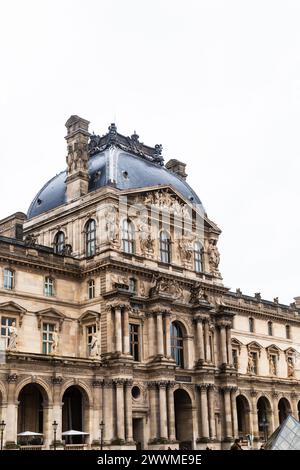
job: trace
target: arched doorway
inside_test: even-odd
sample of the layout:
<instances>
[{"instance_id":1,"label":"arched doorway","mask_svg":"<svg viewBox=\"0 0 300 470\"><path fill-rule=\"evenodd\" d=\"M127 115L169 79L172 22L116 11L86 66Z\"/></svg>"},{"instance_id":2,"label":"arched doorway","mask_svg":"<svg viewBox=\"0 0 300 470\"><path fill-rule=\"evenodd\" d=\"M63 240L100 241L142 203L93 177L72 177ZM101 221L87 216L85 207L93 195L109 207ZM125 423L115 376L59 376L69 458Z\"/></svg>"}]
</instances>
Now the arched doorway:
<instances>
[{"instance_id":1,"label":"arched doorway","mask_svg":"<svg viewBox=\"0 0 300 470\"><path fill-rule=\"evenodd\" d=\"M181 389L177 389L174 393L175 420L176 438L179 442L180 449L193 449L193 429L192 408L192 404L191 399L189 395L185 390Z\"/></svg>"},{"instance_id":2,"label":"arched doorway","mask_svg":"<svg viewBox=\"0 0 300 470\"><path fill-rule=\"evenodd\" d=\"M250 432L250 409L248 401L245 396L239 394L236 398L237 419L238 423L238 436L243 438L244 440L246 436L246 435L251 433Z\"/></svg>"},{"instance_id":3,"label":"arched doorway","mask_svg":"<svg viewBox=\"0 0 300 470\"><path fill-rule=\"evenodd\" d=\"M63 402L62 413L62 432L73 430L81 432L87 432L88 424L88 398L84 390L77 386L71 386L64 391L62 402ZM82 444L86 442L86 437L83 435L72 436L63 436L63 440L65 440L67 444Z\"/></svg>"},{"instance_id":4,"label":"arched doorway","mask_svg":"<svg viewBox=\"0 0 300 470\"><path fill-rule=\"evenodd\" d=\"M272 413L271 406L269 400L265 397L264 396L259 398L257 404L258 426L259 430L260 438L266 441L269 436L271 432L271 417Z\"/></svg>"},{"instance_id":5,"label":"arched doorway","mask_svg":"<svg viewBox=\"0 0 300 470\"><path fill-rule=\"evenodd\" d=\"M18 442L22 444L41 445L43 442L43 438L46 438L45 431L45 423L44 408L47 403L47 398L45 390L42 387L35 383L31 383L24 386L21 390L18 397L18 423L17 428L19 433L29 432L42 434L44 436L33 435L30 437L18 437Z\"/></svg>"},{"instance_id":6,"label":"arched doorway","mask_svg":"<svg viewBox=\"0 0 300 470\"><path fill-rule=\"evenodd\" d=\"M278 408L279 424L280 424L286 419L289 414L291 414L291 407L289 401L285 398L281 398L278 403Z\"/></svg>"}]
</instances>

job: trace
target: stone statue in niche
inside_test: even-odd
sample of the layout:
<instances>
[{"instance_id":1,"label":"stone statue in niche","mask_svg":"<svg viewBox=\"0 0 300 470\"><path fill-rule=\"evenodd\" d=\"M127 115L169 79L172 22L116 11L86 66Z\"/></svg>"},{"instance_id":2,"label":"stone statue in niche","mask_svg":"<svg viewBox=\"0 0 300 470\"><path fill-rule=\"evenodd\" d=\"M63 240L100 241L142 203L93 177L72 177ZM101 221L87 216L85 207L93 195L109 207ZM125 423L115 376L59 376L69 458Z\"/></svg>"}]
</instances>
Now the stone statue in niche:
<instances>
[{"instance_id":1,"label":"stone statue in niche","mask_svg":"<svg viewBox=\"0 0 300 470\"><path fill-rule=\"evenodd\" d=\"M254 369L254 363L253 356L251 352L249 352L248 355L248 361L247 372L250 373L250 374L255 372Z\"/></svg>"},{"instance_id":2,"label":"stone statue in niche","mask_svg":"<svg viewBox=\"0 0 300 470\"><path fill-rule=\"evenodd\" d=\"M18 330L16 326L16 322L14 321L13 320L11 327L10 325L8 330L9 332L9 341L8 348L6 348L10 351L15 351L17 350L17 346Z\"/></svg>"},{"instance_id":3,"label":"stone statue in niche","mask_svg":"<svg viewBox=\"0 0 300 470\"><path fill-rule=\"evenodd\" d=\"M113 206L108 206L105 211L104 215L105 215L106 226L107 236L107 241L110 243L116 243L118 240L119 231L118 228L118 214L117 209Z\"/></svg>"},{"instance_id":4,"label":"stone statue in niche","mask_svg":"<svg viewBox=\"0 0 300 470\"><path fill-rule=\"evenodd\" d=\"M269 357L269 371L270 375L276 375L276 368L273 357L271 354Z\"/></svg>"},{"instance_id":5,"label":"stone statue in niche","mask_svg":"<svg viewBox=\"0 0 300 470\"><path fill-rule=\"evenodd\" d=\"M97 358L95 357L99 357L99 341L98 336L95 332L92 337L92 339L90 347L90 357Z\"/></svg>"},{"instance_id":6,"label":"stone statue in niche","mask_svg":"<svg viewBox=\"0 0 300 470\"><path fill-rule=\"evenodd\" d=\"M188 236L183 236L178 242L179 252L182 263L183 262L191 263L193 258L194 249L193 248L193 238Z\"/></svg>"},{"instance_id":7,"label":"stone statue in niche","mask_svg":"<svg viewBox=\"0 0 300 470\"><path fill-rule=\"evenodd\" d=\"M288 368L288 377L294 377L295 369L294 362L292 357L289 357L287 362Z\"/></svg>"},{"instance_id":8,"label":"stone statue in niche","mask_svg":"<svg viewBox=\"0 0 300 470\"><path fill-rule=\"evenodd\" d=\"M145 256L152 254L154 251L154 240L151 235L151 227L149 224L148 217L146 214L145 216L141 218L137 225L140 234L139 237L140 243L141 253Z\"/></svg>"},{"instance_id":9,"label":"stone statue in niche","mask_svg":"<svg viewBox=\"0 0 300 470\"><path fill-rule=\"evenodd\" d=\"M220 273L218 268L220 260L220 255L219 251L217 247L217 241L214 239L210 239L207 251L209 264L211 274L212 274L217 277L220 277Z\"/></svg>"},{"instance_id":10,"label":"stone statue in niche","mask_svg":"<svg viewBox=\"0 0 300 470\"><path fill-rule=\"evenodd\" d=\"M59 335L56 327L55 326L53 333L52 331L52 336L51 353L53 355L57 355L58 353L59 339Z\"/></svg>"}]
</instances>

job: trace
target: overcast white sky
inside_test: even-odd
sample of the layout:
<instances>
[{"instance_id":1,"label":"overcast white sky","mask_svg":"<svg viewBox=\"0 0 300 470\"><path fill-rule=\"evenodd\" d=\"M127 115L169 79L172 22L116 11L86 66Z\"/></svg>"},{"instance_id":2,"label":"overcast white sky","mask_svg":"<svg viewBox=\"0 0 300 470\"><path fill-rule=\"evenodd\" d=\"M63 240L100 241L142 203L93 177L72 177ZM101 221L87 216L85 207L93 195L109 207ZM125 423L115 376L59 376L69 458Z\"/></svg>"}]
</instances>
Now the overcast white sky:
<instances>
[{"instance_id":1,"label":"overcast white sky","mask_svg":"<svg viewBox=\"0 0 300 470\"><path fill-rule=\"evenodd\" d=\"M128 136L135 129L146 144L163 144L165 159L177 158L187 162L188 181L199 195L209 215L223 230L220 241L221 267L225 285L234 289L238 287L250 295L259 291L265 299L279 296L279 301L290 303L300 292L299 271L300 253L300 219L298 212L300 197L299 173L300 167L300 2L285 0L232 1L170 0L0 0L0 136L1 142L0 219L16 211L26 211L36 193L46 181L65 167L65 122L71 114L77 114L91 121L90 129L103 135L111 121L115 121L120 132Z\"/></svg>"}]
</instances>

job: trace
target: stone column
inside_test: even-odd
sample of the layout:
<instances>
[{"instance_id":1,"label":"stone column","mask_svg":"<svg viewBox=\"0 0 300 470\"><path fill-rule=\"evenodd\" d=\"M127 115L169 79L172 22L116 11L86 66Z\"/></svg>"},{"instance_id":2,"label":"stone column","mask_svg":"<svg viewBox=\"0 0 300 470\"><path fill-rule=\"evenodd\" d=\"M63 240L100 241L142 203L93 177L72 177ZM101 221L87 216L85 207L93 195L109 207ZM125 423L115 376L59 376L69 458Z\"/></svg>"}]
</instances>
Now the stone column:
<instances>
[{"instance_id":1,"label":"stone column","mask_svg":"<svg viewBox=\"0 0 300 470\"><path fill-rule=\"evenodd\" d=\"M201 384L203 385L199 385L200 393L201 414L201 438L206 439L210 438L209 437L209 431L208 410L207 389L207 384Z\"/></svg>"},{"instance_id":2,"label":"stone column","mask_svg":"<svg viewBox=\"0 0 300 470\"><path fill-rule=\"evenodd\" d=\"M251 431L254 437L254 438L258 438L259 436L258 419L257 406L257 391L255 390L251 390L250 394L251 396L251 417L252 415L251 424Z\"/></svg>"},{"instance_id":3,"label":"stone column","mask_svg":"<svg viewBox=\"0 0 300 470\"><path fill-rule=\"evenodd\" d=\"M109 306L107 306L106 311L106 331L107 339L106 337L107 345L107 353L111 353L113 348L112 347L112 316L111 307Z\"/></svg>"},{"instance_id":4,"label":"stone column","mask_svg":"<svg viewBox=\"0 0 300 470\"><path fill-rule=\"evenodd\" d=\"M233 437L236 438L238 437L238 422L237 415L236 396L237 389L236 387L232 387L231 392L231 403L232 419L232 423Z\"/></svg>"},{"instance_id":5,"label":"stone column","mask_svg":"<svg viewBox=\"0 0 300 470\"><path fill-rule=\"evenodd\" d=\"M205 353L205 358L206 362L211 362L211 355L209 339L209 321L207 318L204 323L204 335Z\"/></svg>"},{"instance_id":6,"label":"stone column","mask_svg":"<svg viewBox=\"0 0 300 470\"><path fill-rule=\"evenodd\" d=\"M232 439L232 430L231 409L231 396L230 398L231 387L225 387L223 388L224 400L224 405L225 425L225 435L226 439Z\"/></svg>"},{"instance_id":7,"label":"stone column","mask_svg":"<svg viewBox=\"0 0 300 470\"><path fill-rule=\"evenodd\" d=\"M15 396L16 383L18 378L17 374L13 373L10 373L7 378L8 386L7 404L6 415L6 428L5 426L6 441L17 442L17 427L18 407L18 403Z\"/></svg>"},{"instance_id":8,"label":"stone column","mask_svg":"<svg viewBox=\"0 0 300 470\"><path fill-rule=\"evenodd\" d=\"M208 389L208 401L209 421L209 433L210 437L212 440L216 439L216 435L215 416L215 387L213 384L209 384Z\"/></svg>"},{"instance_id":9,"label":"stone column","mask_svg":"<svg viewBox=\"0 0 300 470\"><path fill-rule=\"evenodd\" d=\"M127 306L124 307L123 320L123 342L124 348L123 350L124 354L128 355L130 354L129 339L129 310Z\"/></svg>"},{"instance_id":10,"label":"stone column","mask_svg":"<svg viewBox=\"0 0 300 470\"><path fill-rule=\"evenodd\" d=\"M62 438L62 408L63 404L61 400L61 386L63 381L63 377L59 375L55 375L57 376L52 377L53 391L53 404L52 411L51 436L49 441L52 445L54 438L52 424L55 420L58 424L56 435L56 440L61 442Z\"/></svg>"},{"instance_id":11,"label":"stone column","mask_svg":"<svg viewBox=\"0 0 300 470\"><path fill-rule=\"evenodd\" d=\"M112 380L105 379L103 386L103 418L104 426L104 441L107 445L109 443L113 437L113 398L112 396L113 384Z\"/></svg>"},{"instance_id":12,"label":"stone column","mask_svg":"<svg viewBox=\"0 0 300 470\"><path fill-rule=\"evenodd\" d=\"M122 379L117 379L116 381L115 379L116 391L116 411L117 411L116 415L117 438L123 440L125 440L124 419L124 380Z\"/></svg>"},{"instance_id":13,"label":"stone column","mask_svg":"<svg viewBox=\"0 0 300 470\"><path fill-rule=\"evenodd\" d=\"M133 382L131 381L133 380L126 380L125 385L125 427L126 439L129 443L133 441L132 420L132 396L131 391Z\"/></svg>"},{"instance_id":14,"label":"stone column","mask_svg":"<svg viewBox=\"0 0 300 470\"><path fill-rule=\"evenodd\" d=\"M53 439L53 425L52 427L53 419L53 407L52 405L44 404L43 407L43 426L44 440L43 442L46 449L49 449Z\"/></svg>"},{"instance_id":15,"label":"stone column","mask_svg":"<svg viewBox=\"0 0 300 470\"><path fill-rule=\"evenodd\" d=\"M231 328L232 327L228 326L226 328L226 334L227 346L228 362L231 366L233 363L232 352L231 335Z\"/></svg>"},{"instance_id":16,"label":"stone column","mask_svg":"<svg viewBox=\"0 0 300 470\"><path fill-rule=\"evenodd\" d=\"M166 352L166 357L169 358L171 357L171 351L170 332L170 313L166 312L164 315L165 319L165 334Z\"/></svg>"},{"instance_id":17,"label":"stone column","mask_svg":"<svg viewBox=\"0 0 300 470\"><path fill-rule=\"evenodd\" d=\"M155 354L154 344L155 332L154 321L154 317L152 313L149 313L148 316L147 326L148 328L148 356L149 358L154 356Z\"/></svg>"},{"instance_id":18,"label":"stone column","mask_svg":"<svg viewBox=\"0 0 300 470\"><path fill-rule=\"evenodd\" d=\"M157 332L156 336L157 340L157 353L158 355L163 357L164 355L163 333L162 314L161 312L157 312L156 320L157 322Z\"/></svg>"},{"instance_id":19,"label":"stone column","mask_svg":"<svg viewBox=\"0 0 300 470\"><path fill-rule=\"evenodd\" d=\"M279 425L279 419L278 400L278 393L274 391L272 394L273 406L273 419L274 427L273 431L275 431ZM268 433L269 437L271 432L271 431L269 428Z\"/></svg>"},{"instance_id":20,"label":"stone column","mask_svg":"<svg viewBox=\"0 0 300 470\"><path fill-rule=\"evenodd\" d=\"M115 307L115 348L116 352L121 353L122 353L122 334L121 315L121 307L119 306L117 307Z\"/></svg>"},{"instance_id":21,"label":"stone column","mask_svg":"<svg viewBox=\"0 0 300 470\"><path fill-rule=\"evenodd\" d=\"M168 422L169 436L169 440L174 440L176 439L175 432L175 419L174 398L174 385L176 385L172 382L169 382L167 390L168 406Z\"/></svg>"},{"instance_id":22,"label":"stone column","mask_svg":"<svg viewBox=\"0 0 300 470\"><path fill-rule=\"evenodd\" d=\"M167 383L165 382L159 382L159 408L160 428L160 437L163 438L167 439L168 437L167 422L167 417L166 396L166 387Z\"/></svg>"},{"instance_id":23,"label":"stone column","mask_svg":"<svg viewBox=\"0 0 300 470\"><path fill-rule=\"evenodd\" d=\"M291 404L292 414L294 418L298 421L299 421L298 410L298 401L299 399L296 393L294 392L292 392L291 395Z\"/></svg>"},{"instance_id":24,"label":"stone column","mask_svg":"<svg viewBox=\"0 0 300 470\"><path fill-rule=\"evenodd\" d=\"M221 324L220 325L220 330L221 356L221 363L223 364L227 364L227 349L226 338L226 334L225 325Z\"/></svg>"},{"instance_id":25,"label":"stone column","mask_svg":"<svg viewBox=\"0 0 300 470\"><path fill-rule=\"evenodd\" d=\"M158 437L157 414L157 402L156 395L157 387L155 382L151 382L148 384L149 394L149 402L150 424L150 439L154 439Z\"/></svg>"},{"instance_id":26,"label":"stone column","mask_svg":"<svg viewBox=\"0 0 300 470\"><path fill-rule=\"evenodd\" d=\"M102 419L103 419L102 414L102 390L103 380L96 379L95 377L92 384L93 388L93 400L92 409L90 413L90 416L92 420L91 427L92 431L92 435L90 436L91 442L100 440L100 430L99 425Z\"/></svg>"},{"instance_id":27,"label":"stone column","mask_svg":"<svg viewBox=\"0 0 300 470\"><path fill-rule=\"evenodd\" d=\"M205 358L204 353L204 345L203 328L202 319L199 317L196 318L197 338L198 358L198 359L200 362L204 362Z\"/></svg>"}]
</instances>

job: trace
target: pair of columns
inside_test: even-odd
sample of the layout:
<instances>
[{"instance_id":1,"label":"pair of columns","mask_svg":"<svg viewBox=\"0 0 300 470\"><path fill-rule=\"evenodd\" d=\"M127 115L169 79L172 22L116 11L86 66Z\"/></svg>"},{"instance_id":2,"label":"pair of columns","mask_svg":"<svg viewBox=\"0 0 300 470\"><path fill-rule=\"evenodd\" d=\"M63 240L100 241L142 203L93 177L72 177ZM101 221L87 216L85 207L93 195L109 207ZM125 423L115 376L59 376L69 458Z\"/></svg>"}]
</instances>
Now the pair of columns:
<instances>
[{"instance_id":1,"label":"pair of columns","mask_svg":"<svg viewBox=\"0 0 300 470\"><path fill-rule=\"evenodd\" d=\"M220 360L221 364L223 364L232 365L233 361L232 356L231 331L231 322L223 321L222 321L218 323L220 338Z\"/></svg>"},{"instance_id":2,"label":"pair of columns","mask_svg":"<svg viewBox=\"0 0 300 470\"><path fill-rule=\"evenodd\" d=\"M131 393L132 385L132 380L126 379L115 379L111 380L105 380L103 384L103 420L105 424L104 433L104 442L110 442L115 437L121 440L131 442L133 441L132 420L132 397ZM116 424L116 436L114 436L114 421ZM114 411L114 401L116 405L115 414Z\"/></svg>"},{"instance_id":3,"label":"pair of columns","mask_svg":"<svg viewBox=\"0 0 300 470\"><path fill-rule=\"evenodd\" d=\"M225 439L228 440L238 437L238 425L237 414L236 399L237 387L233 386L226 386L222 388L223 396L223 404L225 427Z\"/></svg>"},{"instance_id":4,"label":"pair of columns","mask_svg":"<svg viewBox=\"0 0 300 470\"><path fill-rule=\"evenodd\" d=\"M171 440L171 441L176 439L175 428L175 419L174 396L174 382L160 381L158 382L153 382L149 383L150 427L150 438L154 439L158 437ZM160 419L156 419L158 415Z\"/></svg>"},{"instance_id":5,"label":"pair of columns","mask_svg":"<svg viewBox=\"0 0 300 470\"><path fill-rule=\"evenodd\" d=\"M157 311L148 313L148 331L149 353L149 357L157 355L161 357L171 357L170 330L170 319L171 315L169 311ZM154 338L156 338L156 343L155 345ZM165 337L163 336L165 331Z\"/></svg>"},{"instance_id":6,"label":"pair of columns","mask_svg":"<svg viewBox=\"0 0 300 470\"><path fill-rule=\"evenodd\" d=\"M107 313L108 337L108 352L114 352L121 354L128 355L130 354L129 331L129 315L130 305L127 303L112 303L108 305ZM114 351L112 345L112 331L114 336Z\"/></svg>"},{"instance_id":7,"label":"pair of columns","mask_svg":"<svg viewBox=\"0 0 300 470\"><path fill-rule=\"evenodd\" d=\"M200 407L199 414L201 418L200 422L200 426L199 433L201 439L206 440L210 439L212 440L216 439L215 409L215 386L212 384L202 384L198 386L200 397Z\"/></svg>"},{"instance_id":8,"label":"pair of columns","mask_svg":"<svg viewBox=\"0 0 300 470\"><path fill-rule=\"evenodd\" d=\"M210 329L209 320L209 316L196 315L195 319L196 323L197 337L197 358L200 363L205 362L213 362L213 352L210 343L210 335L209 331Z\"/></svg>"}]
</instances>

